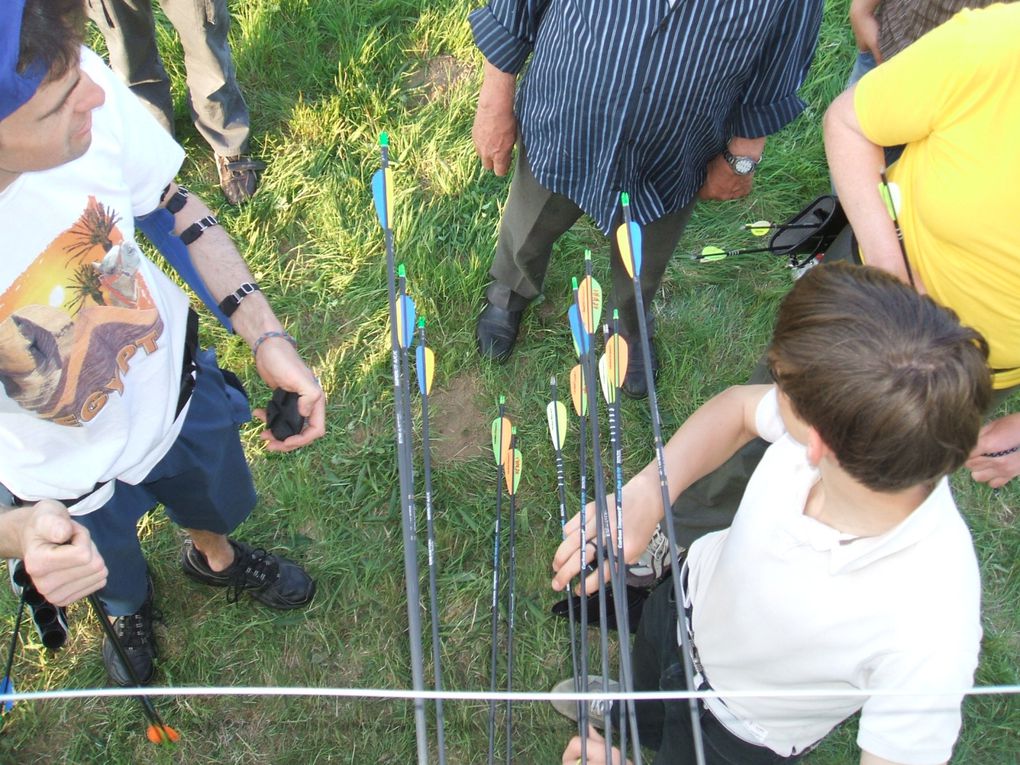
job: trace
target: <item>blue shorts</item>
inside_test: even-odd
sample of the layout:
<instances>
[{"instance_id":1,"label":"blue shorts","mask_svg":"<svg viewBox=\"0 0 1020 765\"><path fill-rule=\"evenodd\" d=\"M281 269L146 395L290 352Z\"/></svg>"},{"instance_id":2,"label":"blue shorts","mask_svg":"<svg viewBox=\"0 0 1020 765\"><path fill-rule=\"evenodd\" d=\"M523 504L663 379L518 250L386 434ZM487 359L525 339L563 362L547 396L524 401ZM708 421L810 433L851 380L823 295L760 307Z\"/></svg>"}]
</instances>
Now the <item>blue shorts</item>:
<instances>
[{"instance_id":1,"label":"blue shorts","mask_svg":"<svg viewBox=\"0 0 1020 765\"><path fill-rule=\"evenodd\" d=\"M197 371L196 381L182 430L170 450L139 485L132 485L116 481L114 495L103 507L74 519L87 528L109 571L108 583L98 594L111 615L117 616L135 613L144 602L147 592L147 568L137 535L137 521L150 510L162 502L169 518L180 527L229 534L249 516L258 499L238 434L238 426L252 418L248 402L242 391L226 382L216 363L215 350L209 349L196 353Z\"/></svg>"}]
</instances>

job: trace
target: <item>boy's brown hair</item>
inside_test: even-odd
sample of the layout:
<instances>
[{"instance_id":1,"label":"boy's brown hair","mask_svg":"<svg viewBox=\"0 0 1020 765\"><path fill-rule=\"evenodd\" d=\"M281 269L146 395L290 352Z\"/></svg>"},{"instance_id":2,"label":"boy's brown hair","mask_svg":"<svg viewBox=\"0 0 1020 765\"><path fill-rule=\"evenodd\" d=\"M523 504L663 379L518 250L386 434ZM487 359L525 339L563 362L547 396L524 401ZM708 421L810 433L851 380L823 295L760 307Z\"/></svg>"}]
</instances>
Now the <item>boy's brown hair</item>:
<instances>
[{"instance_id":1,"label":"boy's brown hair","mask_svg":"<svg viewBox=\"0 0 1020 765\"><path fill-rule=\"evenodd\" d=\"M975 445L991 393L987 343L977 331L961 325L955 313L918 294L891 275L874 268L839 263L815 267L796 283L780 308L767 360L779 387L787 395L796 414L817 431L847 473L870 489L891 492L933 481L961 466Z\"/></svg>"}]
</instances>

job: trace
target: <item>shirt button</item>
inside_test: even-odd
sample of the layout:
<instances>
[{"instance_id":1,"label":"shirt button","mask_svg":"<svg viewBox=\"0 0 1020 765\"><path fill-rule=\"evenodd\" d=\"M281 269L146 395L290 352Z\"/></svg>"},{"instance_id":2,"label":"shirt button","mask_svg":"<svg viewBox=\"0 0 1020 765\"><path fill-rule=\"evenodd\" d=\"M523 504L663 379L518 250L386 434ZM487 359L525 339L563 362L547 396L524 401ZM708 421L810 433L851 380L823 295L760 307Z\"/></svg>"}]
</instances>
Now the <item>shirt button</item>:
<instances>
[{"instance_id":1,"label":"shirt button","mask_svg":"<svg viewBox=\"0 0 1020 765\"><path fill-rule=\"evenodd\" d=\"M650 94L652 90L650 86L645 86L642 91L645 94Z\"/></svg>"}]
</instances>

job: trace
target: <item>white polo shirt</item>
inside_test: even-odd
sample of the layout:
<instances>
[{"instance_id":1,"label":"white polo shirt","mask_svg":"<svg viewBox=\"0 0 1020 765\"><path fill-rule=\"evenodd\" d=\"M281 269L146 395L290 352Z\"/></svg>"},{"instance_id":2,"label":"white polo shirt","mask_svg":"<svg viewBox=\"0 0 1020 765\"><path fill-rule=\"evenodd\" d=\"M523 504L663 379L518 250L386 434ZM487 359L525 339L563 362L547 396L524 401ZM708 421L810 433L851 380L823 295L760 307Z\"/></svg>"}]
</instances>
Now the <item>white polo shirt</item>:
<instances>
[{"instance_id":1,"label":"white polo shirt","mask_svg":"<svg viewBox=\"0 0 1020 765\"><path fill-rule=\"evenodd\" d=\"M917 691L917 696L770 698L708 699L707 706L737 736L786 756L803 751L860 708L859 746L874 755L909 765L948 761L961 724L960 695L926 695L971 687L981 639L979 571L969 532L957 511L946 478L908 518L884 535L867 538L852 537L803 514L806 498L820 474L807 461L806 449L784 431L774 388L760 403L756 415L759 434L773 442L752 477L731 528L699 538L688 551L688 602L693 605L693 635L708 679L714 689L889 689Z\"/></svg>"}]
</instances>

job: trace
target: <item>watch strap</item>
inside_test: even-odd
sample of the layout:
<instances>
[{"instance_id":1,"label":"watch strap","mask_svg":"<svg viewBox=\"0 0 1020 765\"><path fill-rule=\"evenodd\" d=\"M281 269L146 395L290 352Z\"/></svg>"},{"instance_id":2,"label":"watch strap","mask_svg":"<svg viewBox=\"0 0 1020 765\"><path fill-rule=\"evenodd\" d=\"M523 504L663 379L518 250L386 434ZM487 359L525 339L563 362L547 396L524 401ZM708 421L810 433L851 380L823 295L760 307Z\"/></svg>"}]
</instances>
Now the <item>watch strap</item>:
<instances>
[{"instance_id":1,"label":"watch strap","mask_svg":"<svg viewBox=\"0 0 1020 765\"><path fill-rule=\"evenodd\" d=\"M752 157L744 155L735 155L730 152L728 147L724 147L722 154L725 160L730 166L734 172L740 175L748 175L753 173L763 158L764 155L756 159ZM751 163L750 169L742 171L738 168L738 164L742 161Z\"/></svg>"}]
</instances>

